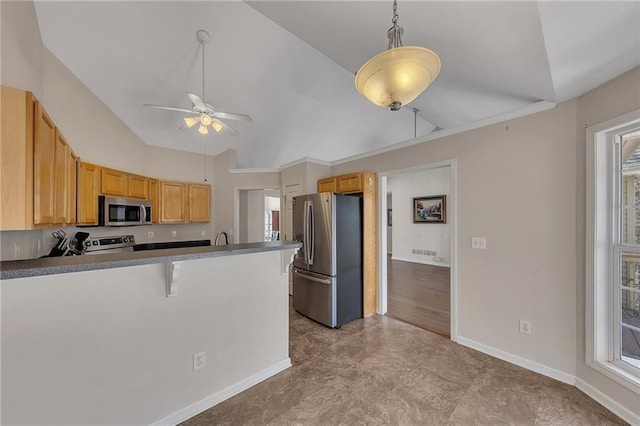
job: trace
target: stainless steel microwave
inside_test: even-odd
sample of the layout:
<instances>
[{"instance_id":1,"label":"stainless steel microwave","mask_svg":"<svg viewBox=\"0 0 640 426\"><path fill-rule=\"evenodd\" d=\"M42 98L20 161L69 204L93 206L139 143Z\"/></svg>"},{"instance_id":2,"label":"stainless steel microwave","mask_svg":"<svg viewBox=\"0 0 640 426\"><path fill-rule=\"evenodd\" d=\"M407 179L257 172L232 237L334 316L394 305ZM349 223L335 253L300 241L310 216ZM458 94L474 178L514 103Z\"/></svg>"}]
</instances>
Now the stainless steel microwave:
<instances>
[{"instance_id":1,"label":"stainless steel microwave","mask_svg":"<svg viewBox=\"0 0 640 426\"><path fill-rule=\"evenodd\" d=\"M126 226L151 225L151 211L152 207L150 201L145 200L106 196L99 196L99 209L98 214L99 226Z\"/></svg>"}]
</instances>

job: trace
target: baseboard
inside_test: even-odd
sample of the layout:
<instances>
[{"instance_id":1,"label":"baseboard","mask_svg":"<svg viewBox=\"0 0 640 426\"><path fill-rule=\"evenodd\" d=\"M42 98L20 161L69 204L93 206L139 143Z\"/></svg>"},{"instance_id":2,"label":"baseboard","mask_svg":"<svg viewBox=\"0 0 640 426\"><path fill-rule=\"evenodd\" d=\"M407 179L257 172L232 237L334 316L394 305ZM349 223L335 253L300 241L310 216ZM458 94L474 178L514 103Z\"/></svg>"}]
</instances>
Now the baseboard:
<instances>
[{"instance_id":1,"label":"baseboard","mask_svg":"<svg viewBox=\"0 0 640 426\"><path fill-rule=\"evenodd\" d=\"M156 422L150 426L164 426L169 425L174 426L214 406L251 387L292 366L289 356L286 359L264 369L249 377L207 397L183 409L179 410Z\"/></svg>"},{"instance_id":2,"label":"baseboard","mask_svg":"<svg viewBox=\"0 0 640 426\"><path fill-rule=\"evenodd\" d=\"M458 343L471 348L495 357L538 373L574 386L576 385L576 377L567 373L555 369L523 357L492 347L458 335L457 338L457 343Z\"/></svg>"},{"instance_id":3,"label":"baseboard","mask_svg":"<svg viewBox=\"0 0 640 426\"><path fill-rule=\"evenodd\" d=\"M593 399L625 421L631 425L640 425L640 416L635 414L586 382L579 378L576 378L576 387Z\"/></svg>"},{"instance_id":4,"label":"baseboard","mask_svg":"<svg viewBox=\"0 0 640 426\"><path fill-rule=\"evenodd\" d=\"M392 254L391 260L394 260L407 262L437 266L450 268L451 265L447 263L441 262L442 263L432 262L416 259L408 259L400 257L394 256Z\"/></svg>"}]
</instances>

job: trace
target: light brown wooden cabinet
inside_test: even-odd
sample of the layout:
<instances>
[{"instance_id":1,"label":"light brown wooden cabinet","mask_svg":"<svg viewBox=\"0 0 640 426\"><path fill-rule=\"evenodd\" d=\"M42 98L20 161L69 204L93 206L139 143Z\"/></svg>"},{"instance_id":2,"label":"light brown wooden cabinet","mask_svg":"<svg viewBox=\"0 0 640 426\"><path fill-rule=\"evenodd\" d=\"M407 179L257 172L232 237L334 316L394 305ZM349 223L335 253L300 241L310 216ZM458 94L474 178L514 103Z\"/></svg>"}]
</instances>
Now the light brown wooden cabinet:
<instances>
[{"instance_id":1,"label":"light brown wooden cabinet","mask_svg":"<svg viewBox=\"0 0 640 426\"><path fill-rule=\"evenodd\" d=\"M40 228L60 224L75 224L75 182L72 189L71 182L75 177L75 171L72 167L70 157L75 158L66 141L37 99L29 92L2 86L0 90L2 136L0 144L0 166L2 199L0 211L0 230L23 230Z\"/></svg>"},{"instance_id":2,"label":"light brown wooden cabinet","mask_svg":"<svg viewBox=\"0 0 640 426\"><path fill-rule=\"evenodd\" d=\"M189 198L189 222L210 222L210 209L211 189L210 185L204 184L188 184Z\"/></svg>"},{"instance_id":3,"label":"light brown wooden cabinet","mask_svg":"<svg viewBox=\"0 0 640 426\"><path fill-rule=\"evenodd\" d=\"M58 129L56 129L54 156L54 213L53 224L76 224L76 157L67 142Z\"/></svg>"},{"instance_id":4,"label":"light brown wooden cabinet","mask_svg":"<svg viewBox=\"0 0 640 426\"><path fill-rule=\"evenodd\" d=\"M148 198L152 205L152 223L159 223L159 207L160 209L159 200L159 183L158 179L148 178Z\"/></svg>"},{"instance_id":5,"label":"light brown wooden cabinet","mask_svg":"<svg viewBox=\"0 0 640 426\"><path fill-rule=\"evenodd\" d=\"M147 177L138 175L128 174L128 188L127 193L129 197L145 199L149 198L148 197L148 190Z\"/></svg>"},{"instance_id":6,"label":"light brown wooden cabinet","mask_svg":"<svg viewBox=\"0 0 640 426\"><path fill-rule=\"evenodd\" d=\"M179 223L188 221L188 188L186 183L174 182L160 181L160 202L159 223Z\"/></svg>"},{"instance_id":7,"label":"light brown wooden cabinet","mask_svg":"<svg viewBox=\"0 0 640 426\"><path fill-rule=\"evenodd\" d=\"M77 223L83 225L98 225L98 196L100 192L101 184L101 174L100 167L96 165L80 161L78 161L77 172Z\"/></svg>"},{"instance_id":8,"label":"light brown wooden cabinet","mask_svg":"<svg viewBox=\"0 0 640 426\"><path fill-rule=\"evenodd\" d=\"M336 192L336 177L328 177L330 178L325 178L318 180L317 187L317 191L318 193L327 192Z\"/></svg>"},{"instance_id":9,"label":"light brown wooden cabinet","mask_svg":"<svg viewBox=\"0 0 640 426\"><path fill-rule=\"evenodd\" d=\"M7 87L1 85L0 90L1 115L0 129L1 133L0 142L0 230L25 230L34 228L34 171L33 167L34 131L34 99L32 93Z\"/></svg>"},{"instance_id":10,"label":"light brown wooden cabinet","mask_svg":"<svg viewBox=\"0 0 640 426\"><path fill-rule=\"evenodd\" d=\"M350 174L342 175L336 177L336 192L345 194L350 193L359 193L363 191L362 173L352 173Z\"/></svg>"},{"instance_id":11,"label":"light brown wooden cabinet","mask_svg":"<svg viewBox=\"0 0 640 426\"><path fill-rule=\"evenodd\" d=\"M101 169L101 187L100 194L126 197L128 194L128 173L117 170L103 167Z\"/></svg>"},{"instance_id":12,"label":"light brown wooden cabinet","mask_svg":"<svg viewBox=\"0 0 640 426\"><path fill-rule=\"evenodd\" d=\"M37 100L34 100L35 116L35 124L33 157L34 171L34 209L33 224L40 225L54 224L55 176L55 167L56 131L55 125Z\"/></svg>"}]
</instances>

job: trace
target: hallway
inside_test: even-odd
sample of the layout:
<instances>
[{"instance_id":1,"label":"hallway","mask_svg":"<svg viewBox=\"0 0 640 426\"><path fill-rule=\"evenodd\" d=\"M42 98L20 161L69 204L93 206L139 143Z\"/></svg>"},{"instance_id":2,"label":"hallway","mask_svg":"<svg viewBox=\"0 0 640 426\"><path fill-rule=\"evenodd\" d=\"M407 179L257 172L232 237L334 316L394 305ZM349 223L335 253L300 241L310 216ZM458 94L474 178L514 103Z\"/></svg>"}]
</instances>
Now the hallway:
<instances>
[{"instance_id":1,"label":"hallway","mask_svg":"<svg viewBox=\"0 0 640 426\"><path fill-rule=\"evenodd\" d=\"M442 335L450 338L450 268L403 261L393 260L388 255L387 260L387 271L388 300L387 315L393 318Z\"/></svg>"}]
</instances>

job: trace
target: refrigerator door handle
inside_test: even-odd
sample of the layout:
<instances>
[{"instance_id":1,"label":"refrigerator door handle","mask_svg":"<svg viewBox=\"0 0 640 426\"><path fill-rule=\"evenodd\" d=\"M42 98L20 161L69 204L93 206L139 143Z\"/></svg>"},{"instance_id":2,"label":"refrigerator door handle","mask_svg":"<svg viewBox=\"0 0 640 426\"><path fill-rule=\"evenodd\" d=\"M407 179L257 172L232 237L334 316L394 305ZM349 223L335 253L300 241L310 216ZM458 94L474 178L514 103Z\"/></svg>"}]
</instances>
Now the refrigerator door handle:
<instances>
[{"instance_id":1,"label":"refrigerator door handle","mask_svg":"<svg viewBox=\"0 0 640 426\"><path fill-rule=\"evenodd\" d=\"M308 201L305 201L304 204L303 227L303 247L302 247L304 254L304 262L308 264L308 219L307 215L308 207Z\"/></svg>"},{"instance_id":2,"label":"refrigerator door handle","mask_svg":"<svg viewBox=\"0 0 640 426\"><path fill-rule=\"evenodd\" d=\"M308 211L310 228L309 231L309 235L310 243L309 241L308 264L312 266L314 261L315 243L315 221L313 207L313 202L309 200L309 206Z\"/></svg>"},{"instance_id":3,"label":"refrigerator door handle","mask_svg":"<svg viewBox=\"0 0 640 426\"><path fill-rule=\"evenodd\" d=\"M306 279L310 281L316 282L329 285L332 283L332 279L324 279L315 277L304 273L297 269L293 269L293 273L302 276Z\"/></svg>"}]
</instances>

